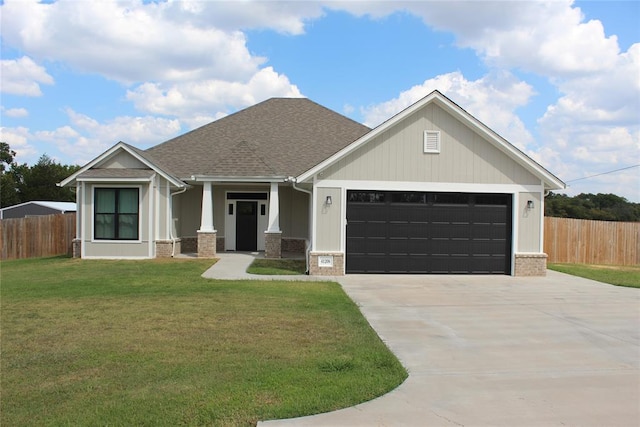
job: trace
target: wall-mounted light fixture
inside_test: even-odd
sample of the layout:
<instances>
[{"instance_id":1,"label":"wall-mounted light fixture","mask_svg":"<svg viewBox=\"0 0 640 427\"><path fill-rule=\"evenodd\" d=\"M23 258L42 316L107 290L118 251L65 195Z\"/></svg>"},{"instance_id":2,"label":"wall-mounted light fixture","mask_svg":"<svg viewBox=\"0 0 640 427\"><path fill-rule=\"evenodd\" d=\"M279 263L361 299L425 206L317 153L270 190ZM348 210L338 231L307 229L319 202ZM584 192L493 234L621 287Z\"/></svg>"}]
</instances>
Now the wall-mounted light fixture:
<instances>
[{"instance_id":1,"label":"wall-mounted light fixture","mask_svg":"<svg viewBox=\"0 0 640 427\"><path fill-rule=\"evenodd\" d=\"M532 200L528 200L526 205L527 209L530 209L528 210L534 209L534 201Z\"/></svg>"},{"instance_id":2,"label":"wall-mounted light fixture","mask_svg":"<svg viewBox=\"0 0 640 427\"><path fill-rule=\"evenodd\" d=\"M329 196L326 196L325 205L330 206L332 205L332 198L329 194Z\"/></svg>"}]
</instances>

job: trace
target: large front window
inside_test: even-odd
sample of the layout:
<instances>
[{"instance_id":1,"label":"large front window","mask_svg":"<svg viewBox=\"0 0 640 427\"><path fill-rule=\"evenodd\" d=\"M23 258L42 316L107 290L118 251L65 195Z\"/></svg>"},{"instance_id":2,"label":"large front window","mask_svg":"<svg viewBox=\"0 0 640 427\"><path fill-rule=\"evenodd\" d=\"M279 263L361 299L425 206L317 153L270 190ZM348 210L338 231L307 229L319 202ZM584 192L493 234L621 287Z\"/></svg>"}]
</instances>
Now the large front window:
<instances>
[{"instance_id":1,"label":"large front window","mask_svg":"<svg viewBox=\"0 0 640 427\"><path fill-rule=\"evenodd\" d=\"M101 240L138 240L139 236L139 188L95 188L94 238Z\"/></svg>"}]
</instances>

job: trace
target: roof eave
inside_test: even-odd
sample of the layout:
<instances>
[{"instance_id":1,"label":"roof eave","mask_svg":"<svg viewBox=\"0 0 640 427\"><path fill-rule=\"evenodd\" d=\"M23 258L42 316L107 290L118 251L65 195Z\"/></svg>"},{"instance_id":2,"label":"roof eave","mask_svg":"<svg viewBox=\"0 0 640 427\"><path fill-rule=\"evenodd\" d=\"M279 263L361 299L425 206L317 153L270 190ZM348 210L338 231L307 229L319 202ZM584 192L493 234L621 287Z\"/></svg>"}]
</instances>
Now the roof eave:
<instances>
[{"instance_id":1,"label":"roof eave","mask_svg":"<svg viewBox=\"0 0 640 427\"><path fill-rule=\"evenodd\" d=\"M289 177L283 175L281 176L231 176L209 175L193 175L189 177L181 178L186 182L220 182L243 183L254 183L258 182L260 183L283 182Z\"/></svg>"}]
</instances>

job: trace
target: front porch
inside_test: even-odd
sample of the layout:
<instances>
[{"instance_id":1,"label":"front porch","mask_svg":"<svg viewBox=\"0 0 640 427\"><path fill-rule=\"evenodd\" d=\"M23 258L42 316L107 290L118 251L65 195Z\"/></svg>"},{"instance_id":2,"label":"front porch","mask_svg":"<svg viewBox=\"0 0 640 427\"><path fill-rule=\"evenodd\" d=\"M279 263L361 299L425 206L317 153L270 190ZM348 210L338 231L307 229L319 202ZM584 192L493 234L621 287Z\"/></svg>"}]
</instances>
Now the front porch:
<instances>
[{"instance_id":1,"label":"front porch","mask_svg":"<svg viewBox=\"0 0 640 427\"><path fill-rule=\"evenodd\" d=\"M276 180L269 182L234 182L206 181L201 177L189 183L192 187L188 190L173 197L171 211L172 235L170 239L156 240L156 257L164 257L195 253L202 258L215 258L219 253L232 252L260 252L264 257L277 259L290 254L304 255L309 241L310 205L309 194L294 188L283 180Z\"/></svg>"}]
</instances>

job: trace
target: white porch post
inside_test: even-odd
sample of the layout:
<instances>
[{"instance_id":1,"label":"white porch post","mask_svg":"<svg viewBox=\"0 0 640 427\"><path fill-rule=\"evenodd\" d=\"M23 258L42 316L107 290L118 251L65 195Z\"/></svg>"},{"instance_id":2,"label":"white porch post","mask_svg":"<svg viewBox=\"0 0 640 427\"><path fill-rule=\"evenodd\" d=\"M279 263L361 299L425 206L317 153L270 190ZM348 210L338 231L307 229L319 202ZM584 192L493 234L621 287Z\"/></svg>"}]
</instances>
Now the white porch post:
<instances>
[{"instance_id":1,"label":"white porch post","mask_svg":"<svg viewBox=\"0 0 640 427\"><path fill-rule=\"evenodd\" d=\"M272 182L270 186L269 209L268 224L268 228L265 232L265 258L281 258L282 239L281 238L282 233L279 226L279 205L278 182Z\"/></svg>"},{"instance_id":2,"label":"white porch post","mask_svg":"<svg viewBox=\"0 0 640 427\"><path fill-rule=\"evenodd\" d=\"M202 232L215 232L213 221L213 214L212 191L212 183L207 181L203 183L202 209L201 218L201 225L199 231Z\"/></svg>"},{"instance_id":3,"label":"white porch post","mask_svg":"<svg viewBox=\"0 0 640 427\"><path fill-rule=\"evenodd\" d=\"M279 207L278 182L272 182L270 188L269 210L268 227L267 232L280 232L279 221Z\"/></svg>"},{"instance_id":4,"label":"white porch post","mask_svg":"<svg viewBox=\"0 0 640 427\"><path fill-rule=\"evenodd\" d=\"M213 224L213 216L212 183L207 181L203 183L202 209L201 216L201 225L198 231L198 257L207 258L215 257L217 249L217 233Z\"/></svg>"}]
</instances>

